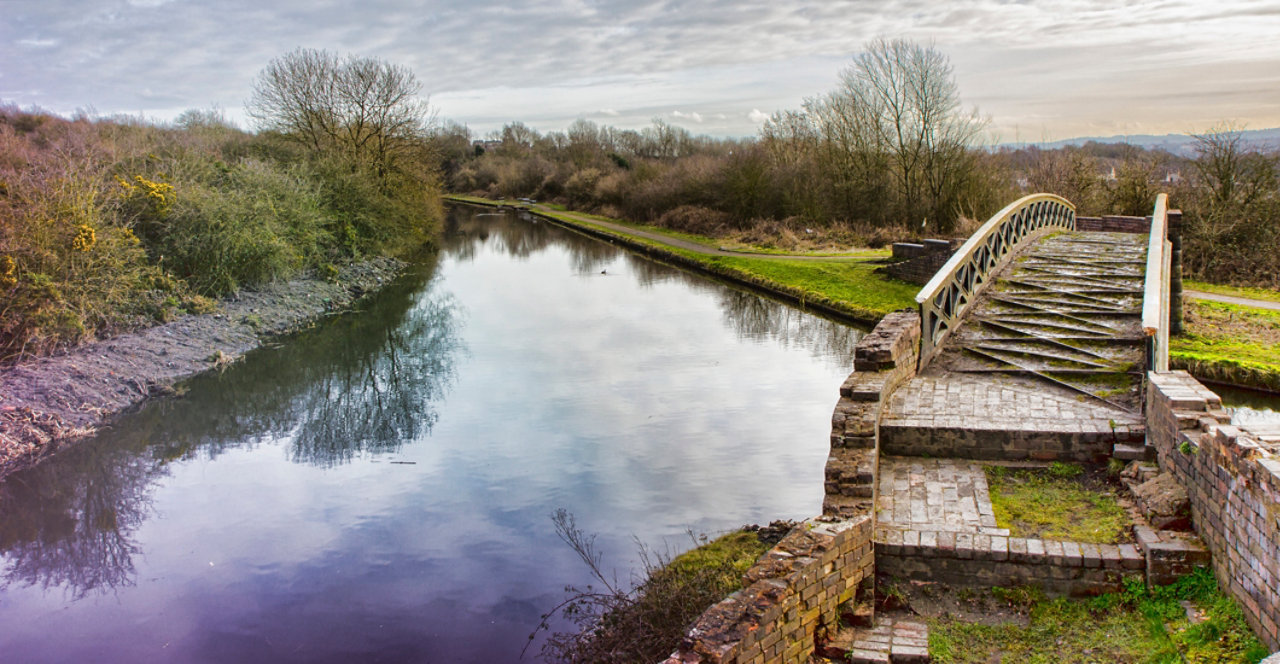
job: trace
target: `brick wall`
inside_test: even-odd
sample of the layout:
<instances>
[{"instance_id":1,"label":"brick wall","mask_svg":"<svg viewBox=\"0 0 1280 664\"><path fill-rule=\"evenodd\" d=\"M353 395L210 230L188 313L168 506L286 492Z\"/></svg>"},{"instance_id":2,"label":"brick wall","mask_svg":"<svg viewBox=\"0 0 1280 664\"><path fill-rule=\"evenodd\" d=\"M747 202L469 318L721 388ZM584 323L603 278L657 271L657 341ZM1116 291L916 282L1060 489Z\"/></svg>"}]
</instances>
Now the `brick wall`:
<instances>
[{"instance_id":1,"label":"brick wall","mask_svg":"<svg viewBox=\"0 0 1280 664\"><path fill-rule=\"evenodd\" d=\"M872 517L865 515L854 519L817 518L800 525L766 554L744 577L744 589L713 606L698 619L678 649L663 664L807 664L814 652L816 642L835 631L841 605L854 599L862 580L873 575Z\"/></svg>"},{"instance_id":2,"label":"brick wall","mask_svg":"<svg viewBox=\"0 0 1280 664\"><path fill-rule=\"evenodd\" d=\"M1149 442L1156 448L1161 470L1173 473L1187 491L1191 503L1193 526L1212 554L1214 571L1221 585L1240 603L1250 624L1269 648L1280 649L1280 456L1280 442L1269 442L1231 425L1218 396L1183 371L1149 375L1147 409Z\"/></svg>"},{"instance_id":3,"label":"brick wall","mask_svg":"<svg viewBox=\"0 0 1280 664\"><path fill-rule=\"evenodd\" d=\"M915 375L919 349L920 329L919 314L909 311L889 313L856 347L854 371L842 385L832 421L831 452L825 470L824 514L851 516L870 512L874 497L879 449L878 430L883 400L897 387Z\"/></svg>"},{"instance_id":4,"label":"brick wall","mask_svg":"<svg viewBox=\"0 0 1280 664\"><path fill-rule=\"evenodd\" d=\"M1029 585L1039 587L1050 595L1089 596L1122 590L1122 579L1127 576L1141 576L1147 563L1135 544L1103 545L1037 539L948 532L890 530L876 547L876 569L880 576L907 580L937 582L960 586L979 587Z\"/></svg>"},{"instance_id":5,"label":"brick wall","mask_svg":"<svg viewBox=\"0 0 1280 664\"><path fill-rule=\"evenodd\" d=\"M1108 215L1100 217L1076 217L1076 230L1081 231L1104 232L1113 232L1143 234L1150 232L1151 218L1147 217Z\"/></svg>"},{"instance_id":6,"label":"brick wall","mask_svg":"<svg viewBox=\"0 0 1280 664\"><path fill-rule=\"evenodd\" d=\"M908 282L922 285L926 284L953 254L957 244L943 240L926 240L924 244L904 243L894 243L892 247L894 258L902 261L878 269L891 276Z\"/></svg>"},{"instance_id":7,"label":"brick wall","mask_svg":"<svg viewBox=\"0 0 1280 664\"><path fill-rule=\"evenodd\" d=\"M1022 460L1095 462L1111 457L1115 442L1141 444L1143 436L1141 431L1069 432L1064 430L1050 431L1034 431L995 429L975 429L960 427L927 427L895 424L880 429L880 451L884 454L898 456L962 457L978 460Z\"/></svg>"}]
</instances>

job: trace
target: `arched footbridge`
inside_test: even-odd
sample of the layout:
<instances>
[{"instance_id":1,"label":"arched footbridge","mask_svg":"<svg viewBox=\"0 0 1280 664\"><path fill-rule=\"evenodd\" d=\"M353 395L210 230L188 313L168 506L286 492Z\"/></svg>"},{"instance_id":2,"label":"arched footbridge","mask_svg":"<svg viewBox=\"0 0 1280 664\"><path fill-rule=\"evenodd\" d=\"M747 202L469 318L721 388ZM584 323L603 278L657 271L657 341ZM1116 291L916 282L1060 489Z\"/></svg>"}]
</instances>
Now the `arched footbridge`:
<instances>
[{"instance_id":1,"label":"arched footbridge","mask_svg":"<svg viewBox=\"0 0 1280 664\"><path fill-rule=\"evenodd\" d=\"M888 396L880 423L881 454L979 459L1088 460L1111 455L1129 458L1145 457L1142 406L1146 371L1167 371L1171 289L1177 297L1166 196L1160 195L1150 222L1140 218L1077 218L1073 204L1058 196L1037 193L1010 204L972 235L917 296L921 329L917 373Z\"/></svg>"}]
</instances>

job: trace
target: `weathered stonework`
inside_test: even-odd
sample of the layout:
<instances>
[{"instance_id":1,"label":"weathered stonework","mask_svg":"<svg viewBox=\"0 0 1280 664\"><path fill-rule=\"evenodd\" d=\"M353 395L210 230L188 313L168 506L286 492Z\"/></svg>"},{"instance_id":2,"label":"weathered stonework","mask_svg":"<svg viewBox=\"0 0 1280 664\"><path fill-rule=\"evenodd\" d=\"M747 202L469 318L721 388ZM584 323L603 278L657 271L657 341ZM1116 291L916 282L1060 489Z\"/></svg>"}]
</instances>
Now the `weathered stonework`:
<instances>
[{"instance_id":1,"label":"weathered stonework","mask_svg":"<svg viewBox=\"0 0 1280 664\"><path fill-rule=\"evenodd\" d=\"M920 285L926 284L933 276L950 258L960 243L943 240L926 240L922 243L894 243L892 247L893 257L901 261L883 267L878 270L898 279Z\"/></svg>"},{"instance_id":2,"label":"weathered stonework","mask_svg":"<svg viewBox=\"0 0 1280 664\"><path fill-rule=\"evenodd\" d=\"M878 429L885 398L901 384L915 375L920 337L919 317L917 313L908 311L890 313L855 348L855 370L840 388L840 396L832 419L831 454L826 465L824 513L850 516L870 512L876 489L876 469L879 452Z\"/></svg>"},{"instance_id":3,"label":"weathered stonework","mask_svg":"<svg viewBox=\"0 0 1280 664\"><path fill-rule=\"evenodd\" d=\"M1076 216L1076 230L1080 231L1101 232L1115 232L1139 234L1146 234L1150 231L1151 217L1108 215L1100 217L1090 217Z\"/></svg>"},{"instance_id":4,"label":"weathered stonework","mask_svg":"<svg viewBox=\"0 0 1280 664\"><path fill-rule=\"evenodd\" d=\"M1280 648L1280 441L1270 441L1266 435L1253 435L1229 424L1230 418L1221 407L1220 398L1188 374L1182 371L1149 375L1147 397L1148 442L1156 448L1160 469L1174 475L1190 497L1193 526L1212 554L1212 565L1220 584L1239 602L1251 626L1270 649Z\"/></svg>"},{"instance_id":5,"label":"weathered stonework","mask_svg":"<svg viewBox=\"0 0 1280 664\"><path fill-rule=\"evenodd\" d=\"M926 531L886 531L884 541L876 542L876 565L878 575L908 580L939 582L958 586L979 587L1028 585L1039 587L1050 595L1088 596L1121 590L1123 577L1142 575L1146 565L1143 555L1135 544L1103 545L1049 540L927 530Z\"/></svg>"},{"instance_id":6,"label":"weathered stonework","mask_svg":"<svg viewBox=\"0 0 1280 664\"><path fill-rule=\"evenodd\" d=\"M803 664L809 662L818 642L837 629L840 606L854 599L863 580L873 574L874 560L871 516L847 520L820 517L801 524L767 553L744 575L744 588L711 608L698 619L677 650L663 664Z\"/></svg>"}]
</instances>

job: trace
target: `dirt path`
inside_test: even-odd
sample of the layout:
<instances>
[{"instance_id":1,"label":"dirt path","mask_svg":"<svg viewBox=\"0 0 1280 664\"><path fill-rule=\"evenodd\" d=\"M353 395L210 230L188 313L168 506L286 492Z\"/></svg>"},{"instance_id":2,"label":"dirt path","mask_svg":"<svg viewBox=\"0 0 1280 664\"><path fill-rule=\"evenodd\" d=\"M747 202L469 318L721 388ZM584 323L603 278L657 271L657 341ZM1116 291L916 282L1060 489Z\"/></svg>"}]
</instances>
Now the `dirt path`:
<instances>
[{"instance_id":1,"label":"dirt path","mask_svg":"<svg viewBox=\"0 0 1280 664\"><path fill-rule=\"evenodd\" d=\"M1239 305L1272 310L1280 311L1280 302L1247 298L1236 296L1205 292L1204 291L1184 290L1184 296L1195 299Z\"/></svg>"},{"instance_id":2,"label":"dirt path","mask_svg":"<svg viewBox=\"0 0 1280 664\"><path fill-rule=\"evenodd\" d=\"M270 285L258 291L244 291L222 302L217 313L185 316L173 322L79 346L62 355L38 359L0 368L0 479L16 469L32 464L68 443L91 434L109 418L155 394L169 393L173 383L229 362L260 345L265 338L291 331L327 314L345 309L363 294L376 290L393 278L405 264L391 258L378 258L342 269L337 284L309 278Z\"/></svg>"}]
</instances>

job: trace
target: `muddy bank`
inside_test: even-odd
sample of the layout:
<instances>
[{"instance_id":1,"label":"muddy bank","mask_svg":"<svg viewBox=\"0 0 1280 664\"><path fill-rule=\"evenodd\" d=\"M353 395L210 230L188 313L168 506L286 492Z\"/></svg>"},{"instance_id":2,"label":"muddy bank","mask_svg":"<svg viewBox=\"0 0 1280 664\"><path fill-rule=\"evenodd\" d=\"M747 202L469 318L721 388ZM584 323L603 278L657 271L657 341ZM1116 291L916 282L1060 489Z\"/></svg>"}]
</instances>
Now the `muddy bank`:
<instances>
[{"instance_id":1,"label":"muddy bank","mask_svg":"<svg viewBox=\"0 0 1280 664\"><path fill-rule=\"evenodd\" d=\"M225 364L260 345L267 338L298 329L327 314L345 309L361 296L382 287L404 267L403 261L382 257L342 268L335 283L314 279L299 279L241 292L221 302L218 312L186 316L166 324L80 346L64 354L0 367L0 481L16 469L30 465L74 441L92 434L114 415L154 395L171 393L173 383Z\"/></svg>"}]
</instances>

